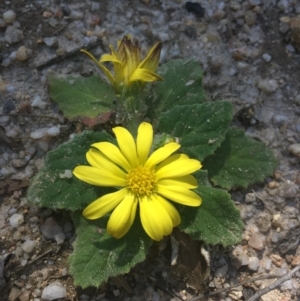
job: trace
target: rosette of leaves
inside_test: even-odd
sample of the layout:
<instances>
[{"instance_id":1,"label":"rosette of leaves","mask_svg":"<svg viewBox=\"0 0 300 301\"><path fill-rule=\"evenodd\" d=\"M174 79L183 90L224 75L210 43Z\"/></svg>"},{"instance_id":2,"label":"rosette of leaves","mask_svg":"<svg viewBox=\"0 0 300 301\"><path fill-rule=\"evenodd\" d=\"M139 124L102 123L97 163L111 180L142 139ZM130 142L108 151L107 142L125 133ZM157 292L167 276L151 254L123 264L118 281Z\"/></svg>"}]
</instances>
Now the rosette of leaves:
<instances>
[{"instance_id":1,"label":"rosette of leaves","mask_svg":"<svg viewBox=\"0 0 300 301\"><path fill-rule=\"evenodd\" d=\"M195 174L200 185L196 190L203 200L201 207L177 207L182 219L179 228L196 240L201 240L208 244L228 246L240 242L243 226L239 212L227 191L234 188L245 187L257 182L272 174L277 164L273 154L265 145L246 136L244 131L230 126L232 118L232 107L230 102L226 101L207 102L202 87L202 71L195 60L172 60L161 66L158 71L165 81L156 83L144 93L144 101L148 106L147 117L151 120L160 135L166 134L179 140L182 152L203 162L203 169ZM101 141L115 142L114 137L104 131L86 131L48 153L44 166L32 180L28 192L28 200L36 206L71 210L77 236L74 246L74 250L69 259L70 271L74 278L75 283L83 287L98 286L109 278L129 271L135 264L144 260L148 249L152 242L143 230L137 218L129 233L119 240L112 238L106 231L107 217L94 221L88 221L82 217L81 212L87 205L100 196L109 193L111 189L89 185L73 177L65 178L66 170L72 170L78 165L87 165L85 155L91 144ZM101 80L93 77L74 79L77 83L82 81L85 93L76 93L74 85L70 85L71 78L63 79L50 77L49 82L49 89L51 97L59 106L65 116L70 119L95 118L113 112L113 89L105 82L100 83L101 90L95 88L95 83ZM90 95L83 111L82 102L86 94ZM95 100L100 107L95 109Z\"/></svg>"}]
</instances>

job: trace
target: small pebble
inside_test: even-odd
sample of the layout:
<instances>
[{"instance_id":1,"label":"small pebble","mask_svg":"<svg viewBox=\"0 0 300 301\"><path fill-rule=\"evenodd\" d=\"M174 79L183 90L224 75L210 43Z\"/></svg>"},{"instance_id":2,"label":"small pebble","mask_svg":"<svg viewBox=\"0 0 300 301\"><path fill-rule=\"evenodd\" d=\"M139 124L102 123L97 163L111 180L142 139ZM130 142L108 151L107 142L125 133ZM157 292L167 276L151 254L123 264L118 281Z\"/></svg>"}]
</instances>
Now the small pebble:
<instances>
[{"instance_id":1,"label":"small pebble","mask_svg":"<svg viewBox=\"0 0 300 301\"><path fill-rule=\"evenodd\" d=\"M53 13L52 15L52 12L46 11L44 11L42 15L44 19L45 18L48 19L51 17L52 17Z\"/></svg>"},{"instance_id":2,"label":"small pebble","mask_svg":"<svg viewBox=\"0 0 300 301\"><path fill-rule=\"evenodd\" d=\"M54 239L55 235L62 233L62 229L61 228L52 217L50 217L46 219L43 225L40 226L41 231L45 238L50 239Z\"/></svg>"},{"instance_id":3,"label":"small pebble","mask_svg":"<svg viewBox=\"0 0 300 301\"><path fill-rule=\"evenodd\" d=\"M10 220L10 225L14 228L16 228L21 225L24 221L24 216L22 214L18 214L16 213L10 217L9 222Z\"/></svg>"},{"instance_id":4,"label":"small pebble","mask_svg":"<svg viewBox=\"0 0 300 301\"><path fill-rule=\"evenodd\" d=\"M256 201L256 197L255 193L247 193L245 197L245 202L248 203L252 203Z\"/></svg>"},{"instance_id":5,"label":"small pebble","mask_svg":"<svg viewBox=\"0 0 300 301\"><path fill-rule=\"evenodd\" d=\"M249 4L253 6L257 6L261 4L261 0L248 0Z\"/></svg>"},{"instance_id":6,"label":"small pebble","mask_svg":"<svg viewBox=\"0 0 300 301\"><path fill-rule=\"evenodd\" d=\"M36 242L28 239L28 240L25 241L22 245L22 247L23 251L29 254L30 252L31 254L34 249L36 245Z\"/></svg>"},{"instance_id":7,"label":"small pebble","mask_svg":"<svg viewBox=\"0 0 300 301\"><path fill-rule=\"evenodd\" d=\"M288 180L285 182L279 187L278 192L279 196L285 199L288 198L295 198L299 191L299 186L294 183L294 182Z\"/></svg>"},{"instance_id":8,"label":"small pebble","mask_svg":"<svg viewBox=\"0 0 300 301\"><path fill-rule=\"evenodd\" d=\"M26 290L24 290L18 297L19 301L29 301L30 299L30 291Z\"/></svg>"},{"instance_id":9,"label":"small pebble","mask_svg":"<svg viewBox=\"0 0 300 301\"><path fill-rule=\"evenodd\" d=\"M20 46L17 51L16 54L16 60L20 61L24 61L31 57L32 55L32 50L28 48L27 48L24 46Z\"/></svg>"},{"instance_id":10,"label":"small pebble","mask_svg":"<svg viewBox=\"0 0 300 301\"><path fill-rule=\"evenodd\" d=\"M30 132L30 137L35 140L43 138L46 134L47 128L42 128L38 129L34 131L31 134Z\"/></svg>"},{"instance_id":11,"label":"small pebble","mask_svg":"<svg viewBox=\"0 0 300 301\"><path fill-rule=\"evenodd\" d=\"M8 297L10 301L12 300L14 300L12 301L17 300L18 296L21 294L21 290L18 288L14 286L13 286L11 290L10 289L9 297Z\"/></svg>"},{"instance_id":12,"label":"small pebble","mask_svg":"<svg viewBox=\"0 0 300 301\"><path fill-rule=\"evenodd\" d=\"M24 38L23 33L23 31L16 28L17 27L12 26L8 26L6 29L5 34L5 41L10 44L19 42L20 41Z\"/></svg>"},{"instance_id":13,"label":"small pebble","mask_svg":"<svg viewBox=\"0 0 300 301\"><path fill-rule=\"evenodd\" d=\"M57 244L58 245L64 244L63 243L65 239L65 234L61 232L62 233L55 234L54 237L55 240Z\"/></svg>"},{"instance_id":14,"label":"small pebble","mask_svg":"<svg viewBox=\"0 0 300 301\"><path fill-rule=\"evenodd\" d=\"M281 125L287 122L289 119L288 117L284 115L278 114L279 115L275 115L273 118L274 122L278 124L279 125Z\"/></svg>"},{"instance_id":15,"label":"small pebble","mask_svg":"<svg viewBox=\"0 0 300 301\"><path fill-rule=\"evenodd\" d=\"M270 79L263 79L265 80L260 80L258 83L258 88L267 94L271 94L273 92L278 88L278 84L277 84L276 80Z\"/></svg>"},{"instance_id":16,"label":"small pebble","mask_svg":"<svg viewBox=\"0 0 300 301\"><path fill-rule=\"evenodd\" d=\"M98 2L92 1L90 4L90 10L92 11L96 11L100 10L100 3Z\"/></svg>"},{"instance_id":17,"label":"small pebble","mask_svg":"<svg viewBox=\"0 0 300 301\"><path fill-rule=\"evenodd\" d=\"M270 62L272 58L271 55L267 54L269 53L264 53L262 56L265 61L266 62Z\"/></svg>"},{"instance_id":18,"label":"small pebble","mask_svg":"<svg viewBox=\"0 0 300 301\"><path fill-rule=\"evenodd\" d=\"M43 39L44 43L49 47L57 48L58 46L58 41L57 37L47 37Z\"/></svg>"},{"instance_id":19,"label":"small pebble","mask_svg":"<svg viewBox=\"0 0 300 301\"><path fill-rule=\"evenodd\" d=\"M300 144L293 144L289 146L288 149L292 154L298 157L300 157Z\"/></svg>"},{"instance_id":20,"label":"small pebble","mask_svg":"<svg viewBox=\"0 0 300 301\"><path fill-rule=\"evenodd\" d=\"M4 13L3 14L3 18L6 24L11 24L15 21L16 17L16 15L14 11L10 10L9 10Z\"/></svg>"},{"instance_id":21,"label":"small pebble","mask_svg":"<svg viewBox=\"0 0 300 301\"><path fill-rule=\"evenodd\" d=\"M45 109L45 108L47 104L46 102L42 101L41 97L38 95L36 95L33 100L31 104L31 107L37 107L41 109Z\"/></svg>"},{"instance_id":22,"label":"small pebble","mask_svg":"<svg viewBox=\"0 0 300 301\"><path fill-rule=\"evenodd\" d=\"M60 126L54 126L52 127L48 129L47 129L46 133L47 135L52 137L57 136L60 134Z\"/></svg>"},{"instance_id":23,"label":"small pebble","mask_svg":"<svg viewBox=\"0 0 300 301\"><path fill-rule=\"evenodd\" d=\"M276 227L277 228L282 227L283 218L282 218L281 214L274 214L272 220L272 226Z\"/></svg>"},{"instance_id":24,"label":"small pebble","mask_svg":"<svg viewBox=\"0 0 300 301\"><path fill-rule=\"evenodd\" d=\"M249 239L248 244L251 247L256 250L262 250L264 248L265 244L265 237L259 234L255 234L257 233L253 234L251 238Z\"/></svg>"},{"instance_id":25,"label":"small pebble","mask_svg":"<svg viewBox=\"0 0 300 301\"><path fill-rule=\"evenodd\" d=\"M250 26L254 25L256 22L256 15L253 11L249 10L245 12L244 17L246 24Z\"/></svg>"},{"instance_id":26,"label":"small pebble","mask_svg":"<svg viewBox=\"0 0 300 301\"><path fill-rule=\"evenodd\" d=\"M251 257L253 256L249 257L249 259L248 268L252 271L257 271L260 265L260 262L258 258L256 257Z\"/></svg>"},{"instance_id":27,"label":"small pebble","mask_svg":"<svg viewBox=\"0 0 300 301\"><path fill-rule=\"evenodd\" d=\"M44 288L42 292L42 299L51 300L49 301L61 298L66 298L67 296L67 292L65 288L59 281L56 281L52 283Z\"/></svg>"}]
</instances>

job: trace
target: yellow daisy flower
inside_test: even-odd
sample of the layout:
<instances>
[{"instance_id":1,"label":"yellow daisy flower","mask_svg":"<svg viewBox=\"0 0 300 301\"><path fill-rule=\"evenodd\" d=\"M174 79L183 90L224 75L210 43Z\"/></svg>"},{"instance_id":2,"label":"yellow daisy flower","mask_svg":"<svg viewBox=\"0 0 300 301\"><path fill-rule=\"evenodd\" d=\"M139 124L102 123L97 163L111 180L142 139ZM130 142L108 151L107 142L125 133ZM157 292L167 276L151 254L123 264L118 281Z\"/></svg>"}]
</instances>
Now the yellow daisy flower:
<instances>
[{"instance_id":1,"label":"yellow daisy flower","mask_svg":"<svg viewBox=\"0 0 300 301\"><path fill-rule=\"evenodd\" d=\"M85 50L80 50L86 54L101 68L113 87L115 88L116 92L121 93L123 86L129 87L134 82L140 81L143 82L150 82L162 80L160 76L155 73L159 63L160 54L162 46L161 42L156 43L149 51L145 59L141 62L140 53L140 48L137 40L132 42L129 36L124 36L118 47L117 51L110 44L111 54L105 54L98 60L89 52ZM114 67L114 75L101 63L112 62Z\"/></svg>"},{"instance_id":2,"label":"yellow daisy flower","mask_svg":"<svg viewBox=\"0 0 300 301\"><path fill-rule=\"evenodd\" d=\"M120 127L113 128L119 148L110 142L100 142L92 144L92 148L86 154L87 161L92 166L77 166L73 172L76 177L83 181L93 185L111 187L118 187L117 191L103 196L93 202L84 209L83 216L92 220L100 218L112 211L107 226L108 232L117 239L124 236L133 224L138 206L142 225L147 234L154 240L158 241L172 232L173 228L179 225L181 221L178 211L168 200L187 206L200 206L202 202L201 197L191 190L197 188L197 180L190 174L202 168L201 163L183 154L172 154L181 147L178 143L172 142L166 144L150 154L153 138L153 129L151 124L144 122L139 125L136 142L127 129Z\"/></svg>"}]
</instances>

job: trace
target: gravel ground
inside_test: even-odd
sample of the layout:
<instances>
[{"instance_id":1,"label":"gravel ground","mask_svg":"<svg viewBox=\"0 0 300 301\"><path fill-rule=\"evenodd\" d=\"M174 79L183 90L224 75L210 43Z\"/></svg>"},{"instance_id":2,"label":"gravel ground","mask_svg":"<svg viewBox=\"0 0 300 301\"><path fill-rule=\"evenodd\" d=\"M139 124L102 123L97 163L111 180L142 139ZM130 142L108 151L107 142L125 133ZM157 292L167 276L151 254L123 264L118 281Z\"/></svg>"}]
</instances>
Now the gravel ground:
<instances>
[{"instance_id":1,"label":"gravel ground","mask_svg":"<svg viewBox=\"0 0 300 301\"><path fill-rule=\"evenodd\" d=\"M233 1L201 0L201 7L185 6L185 0L155 0L109 1L9 0L0 2L0 236L0 300L39 301L59 297L63 300L113 300L140 301L189 300L205 289L209 292L228 287L240 281L262 275L275 274L281 276L300 265L299 165L300 151L300 3L296 0L241 0ZM235 123L245 129L248 135L264 142L273 150L280 163L276 172L262 184L232 192L233 199L240 210L245 225L242 244L229 248L209 247L211 255L210 275L206 281L201 281L201 270L197 276L191 272L169 267L171 245L168 239L152 247L146 261L136 267L127 275L112 279L98 288L83 289L74 286L66 264L74 239L74 229L67 213L29 207L26 198L26 186L41 166L47 152L69 138L70 134L84 130L80 122L67 122L47 94L46 76L50 73L89 75L100 71L78 50L83 47L91 49L96 57L108 51L108 44L115 44L128 33L139 39L144 54L158 39L163 42L162 63L174 58L194 58L204 69L203 83L209 100L225 99L233 102L235 111ZM300 300L300 274L298 270L291 278L260 298L265 301ZM250 295L272 283L275 279L263 279L238 287L205 300L247 300ZM49 284L53 289L49 294Z\"/></svg>"}]
</instances>

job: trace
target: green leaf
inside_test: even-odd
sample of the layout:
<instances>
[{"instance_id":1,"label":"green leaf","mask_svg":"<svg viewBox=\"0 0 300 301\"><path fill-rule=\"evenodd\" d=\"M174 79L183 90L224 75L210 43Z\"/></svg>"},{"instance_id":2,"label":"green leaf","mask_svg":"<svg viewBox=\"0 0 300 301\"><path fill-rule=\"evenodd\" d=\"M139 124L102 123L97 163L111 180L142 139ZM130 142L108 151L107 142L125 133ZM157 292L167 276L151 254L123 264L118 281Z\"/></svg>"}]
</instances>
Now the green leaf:
<instances>
[{"instance_id":1,"label":"green leaf","mask_svg":"<svg viewBox=\"0 0 300 301\"><path fill-rule=\"evenodd\" d=\"M153 114L150 119L157 118L161 112L168 110L176 105L186 105L203 103L205 97L202 85L202 71L198 62L190 59L179 59L175 60L172 60L158 68L158 74L163 77L163 81L155 83L152 90L146 100L147 105L150 107L149 111L149 115Z\"/></svg>"},{"instance_id":2,"label":"green leaf","mask_svg":"<svg viewBox=\"0 0 300 301\"><path fill-rule=\"evenodd\" d=\"M79 119L85 124L91 126L103 123L107 121L112 113L114 107L113 102L115 95L113 90L110 85L102 80L99 76L79 77L68 76L67 78L61 78L50 76L48 78L49 91L51 99L58 104L60 110L63 112L64 116L70 120Z\"/></svg>"},{"instance_id":3,"label":"green leaf","mask_svg":"<svg viewBox=\"0 0 300 301\"><path fill-rule=\"evenodd\" d=\"M115 239L106 232L107 217L94 221L89 221L82 217L80 213L73 213L72 215L76 229L77 236L74 246L74 250L69 259L69 270L74 279L74 283L83 287L94 286L98 287L101 283L110 277L126 273L139 262L144 261L148 249L152 242L143 229L137 217L132 227L126 235L120 239Z\"/></svg>"},{"instance_id":4,"label":"green leaf","mask_svg":"<svg viewBox=\"0 0 300 301\"><path fill-rule=\"evenodd\" d=\"M224 247L238 243L241 241L242 237L243 224L240 217L240 213L234 204L229 194L224 190L200 185L195 191L197 193L201 196L203 201L201 207L181 207L179 210L182 220L179 228L191 236L194 240L203 240L205 243L214 245L218 244L222 244Z\"/></svg>"},{"instance_id":5,"label":"green leaf","mask_svg":"<svg viewBox=\"0 0 300 301\"><path fill-rule=\"evenodd\" d=\"M94 142L107 141L112 142L113 138L106 132L98 132L86 131L81 134L77 135L70 141L61 145L56 149L48 153L43 167L31 181L28 191L28 201L37 206L42 207L47 207L55 209L67 209L73 211L83 208L96 199L103 195L112 191L111 189L87 184L79 180L74 175L70 178L61 178L66 170L72 171L77 165L88 165L86 158L86 153Z\"/></svg>"},{"instance_id":6,"label":"green leaf","mask_svg":"<svg viewBox=\"0 0 300 301\"><path fill-rule=\"evenodd\" d=\"M271 150L267 148L264 144L244 135L244 131L236 128L230 128L222 145L218 148L214 154L206 158L203 164L205 169L207 169L209 178L215 185L222 187L228 190L239 187L246 187L257 182L261 182L268 176L272 175L278 163Z\"/></svg>"},{"instance_id":7,"label":"green leaf","mask_svg":"<svg viewBox=\"0 0 300 301\"><path fill-rule=\"evenodd\" d=\"M200 104L196 104L187 106L176 106L161 114L159 120L158 130L178 138L181 145L181 151L190 156L201 161L207 156L213 153L221 144L225 138L226 131L232 118L232 108L231 103L219 101Z\"/></svg>"}]
</instances>

